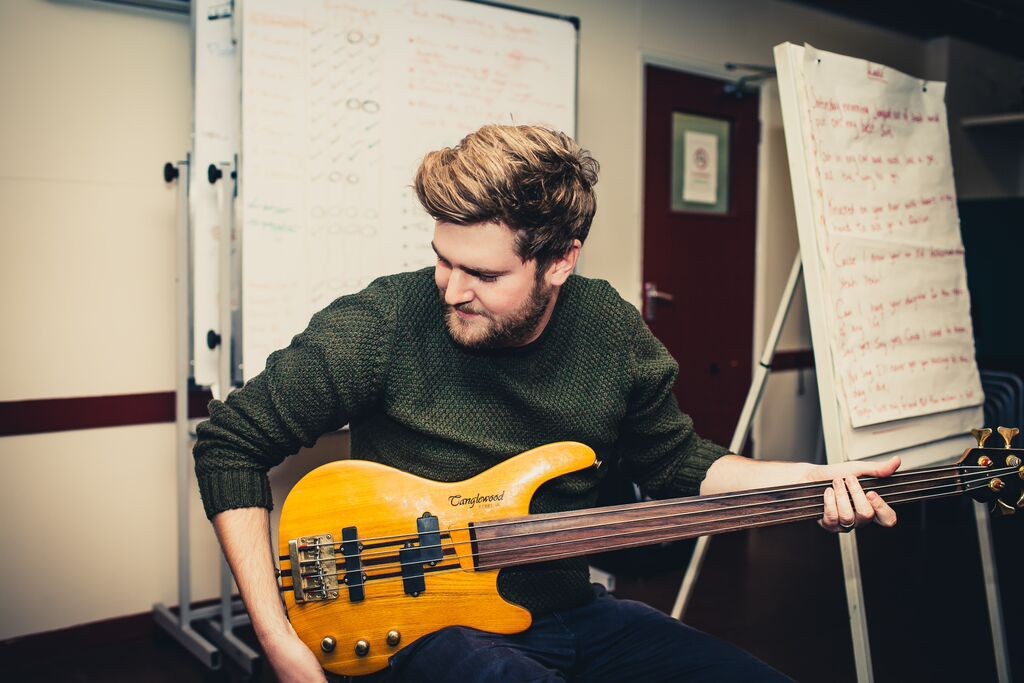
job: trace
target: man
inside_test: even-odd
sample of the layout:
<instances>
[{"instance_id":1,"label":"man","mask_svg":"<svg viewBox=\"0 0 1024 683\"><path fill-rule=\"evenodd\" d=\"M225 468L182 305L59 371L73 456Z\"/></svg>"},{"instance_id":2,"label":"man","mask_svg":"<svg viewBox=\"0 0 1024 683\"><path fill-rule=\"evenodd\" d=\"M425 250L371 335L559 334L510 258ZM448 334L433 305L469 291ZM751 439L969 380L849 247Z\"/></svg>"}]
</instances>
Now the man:
<instances>
[{"instance_id":1,"label":"man","mask_svg":"<svg viewBox=\"0 0 1024 683\"><path fill-rule=\"evenodd\" d=\"M350 423L353 457L375 460L433 480L461 481L529 448L555 441L576 440L593 447L603 462L618 461L649 496L670 497L833 479L824 501L823 528L834 532L873 520L887 527L895 523L895 514L879 496L861 491L856 475L889 476L899 463L827 466L749 461L699 438L671 395L678 366L643 323L637 311L603 282L572 275L594 214L598 164L567 136L540 128L486 126L456 145L425 156L414 185L423 207L436 221L432 245L437 255L436 268L378 279L360 294L341 298L313 317L307 330L269 358L266 370L222 403L211 402L211 419L199 426L196 470L207 514L211 517L269 661L282 681L324 680L316 659L298 639L282 611L269 544L267 470L325 433ZM498 583L502 596L531 610L535 623L527 633L505 637L459 628L444 629L401 650L381 678L389 680L779 680L782 676L756 659L640 604L616 599L590 587L584 559L549 562L503 570ZM535 513L592 507L600 479L612 468L604 467L561 477L541 487L530 506Z\"/></svg>"}]
</instances>

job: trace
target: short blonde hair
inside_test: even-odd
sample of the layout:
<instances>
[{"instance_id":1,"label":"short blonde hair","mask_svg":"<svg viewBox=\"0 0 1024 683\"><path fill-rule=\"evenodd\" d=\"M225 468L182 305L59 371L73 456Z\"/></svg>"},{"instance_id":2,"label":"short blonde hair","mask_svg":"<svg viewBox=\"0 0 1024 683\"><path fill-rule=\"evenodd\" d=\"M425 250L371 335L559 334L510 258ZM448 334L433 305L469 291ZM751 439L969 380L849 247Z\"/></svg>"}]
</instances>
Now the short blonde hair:
<instances>
[{"instance_id":1,"label":"short blonde hair","mask_svg":"<svg viewBox=\"0 0 1024 683\"><path fill-rule=\"evenodd\" d=\"M420 203L434 219L461 225L491 222L500 222L517 232L516 245L518 255L524 262L535 258L540 266L545 266L571 249L574 240L585 241L596 210L595 187L600 165L590 154L566 134L535 126L509 126L487 125L468 135L455 146L428 153L423 159L415 176L414 186Z\"/></svg>"}]
</instances>

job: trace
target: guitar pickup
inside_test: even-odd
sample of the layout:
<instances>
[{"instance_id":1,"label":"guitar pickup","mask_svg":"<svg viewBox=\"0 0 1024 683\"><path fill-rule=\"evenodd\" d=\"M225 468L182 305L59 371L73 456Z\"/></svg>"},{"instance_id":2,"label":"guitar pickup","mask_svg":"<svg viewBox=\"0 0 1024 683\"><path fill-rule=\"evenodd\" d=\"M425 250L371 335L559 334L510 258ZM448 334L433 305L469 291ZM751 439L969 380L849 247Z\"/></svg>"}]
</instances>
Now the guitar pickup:
<instances>
[{"instance_id":1,"label":"guitar pickup","mask_svg":"<svg viewBox=\"0 0 1024 683\"><path fill-rule=\"evenodd\" d=\"M413 546L409 543L406 547L399 550L399 555L404 592L414 598L425 591L424 568L421 558L421 549Z\"/></svg>"},{"instance_id":2,"label":"guitar pickup","mask_svg":"<svg viewBox=\"0 0 1024 683\"><path fill-rule=\"evenodd\" d=\"M427 512L417 519L417 528L419 540L420 561L433 566L443 558L439 528L438 518Z\"/></svg>"},{"instance_id":3,"label":"guitar pickup","mask_svg":"<svg viewBox=\"0 0 1024 683\"><path fill-rule=\"evenodd\" d=\"M435 566L443 557L439 527L438 518L427 512L417 519L417 529L418 545L413 545L410 541L399 552L399 556L404 592L415 598L425 590L425 566Z\"/></svg>"},{"instance_id":4,"label":"guitar pickup","mask_svg":"<svg viewBox=\"0 0 1024 683\"><path fill-rule=\"evenodd\" d=\"M364 585L366 578L362 570L361 550L356 527L344 527L342 531L342 548L344 572L344 583L348 589L350 602L359 602L365 599Z\"/></svg>"},{"instance_id":5,"label":"guitar pickup","mask_svg":"<svg viewBox=\"0 0 1024 683\"><path fill-rule=\"evenodd\" d=\"M302 537L296 540L289 540L288 544L293 588L296 603L332 600L338 598L338 581L335 544L331 533L313 536Z\"/></svg>"}]
</instances>

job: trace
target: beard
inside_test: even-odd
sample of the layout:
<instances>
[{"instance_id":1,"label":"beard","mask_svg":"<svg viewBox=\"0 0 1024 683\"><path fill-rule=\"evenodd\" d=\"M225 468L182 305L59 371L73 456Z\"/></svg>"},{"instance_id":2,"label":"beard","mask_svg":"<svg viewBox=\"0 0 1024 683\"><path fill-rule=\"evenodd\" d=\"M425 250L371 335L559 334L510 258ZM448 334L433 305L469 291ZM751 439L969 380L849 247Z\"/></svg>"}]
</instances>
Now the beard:
<instances>
[{"instance_id":1,"label":"beard","mask_svg":"<svg viewBox=\"0 0 1024 683\"><path fill-rule=\"evenodd\" d=\"M485 310L473 308L469 303L453 306L444 304L444 291L438 291L445 308L444 318L448 331L455 342L465 347L473 349L488 349L512 347L524 345L537 333L537 328L546 311L554 293L554 287L544 288L542 281L537 281L526 299L519 308L503 316L496 316ZM461 319L456 311L477 314L477 318L470 320Z\"/></svg>"}]
</instances>

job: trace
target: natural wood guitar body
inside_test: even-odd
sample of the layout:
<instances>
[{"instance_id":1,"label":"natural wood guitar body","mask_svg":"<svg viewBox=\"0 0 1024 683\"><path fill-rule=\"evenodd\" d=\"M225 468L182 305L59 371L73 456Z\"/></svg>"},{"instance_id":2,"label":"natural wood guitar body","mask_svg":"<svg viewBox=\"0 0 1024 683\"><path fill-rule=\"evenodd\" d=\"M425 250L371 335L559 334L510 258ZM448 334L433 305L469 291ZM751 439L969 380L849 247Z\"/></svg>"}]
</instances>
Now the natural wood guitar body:
<instances>
[{"instance_id":1,"label":"natural wood guitar body","mask_svg":"<svg viewBox=\"0 0 1024 683\"><path fill-rule=\"evenodd\" d=\"M451 483L434 482L368 461L350 460L327 464L307 474L292 490L282 508L280 524L282 575L287 581L291 574L289 540L331 533L336 543L345 527L355 527L362 545L362 570L366 575L363 600L351 601L347 585L339 584L336 598L297 603L293 589L284 593L289 618L298 635L319 658L326 671L349 675L365 675L385 668L389 657L418 638L449 626L465 626L497 633L516 633L528 628L532 620L526 609L504 601L497 592L497 570L476 571L468 528L471 523L527 516L531 498L540 485L555 477L594 465L595 457L592 449L576 442L550 444L519 455L468 480ZM409 595L396 565L403 542L417 543L417 521L425 512L438 518L443 558L423 572L424 591L415 597ZM388 632L398 632L400 640L395 646L388 643ZM334 651L327 652L322 645L326 637L334 640ZM356 651L360 640L369 647L362 657ZM343 559L328 563L342 573Z\"/></svg>"}]
</instances>

